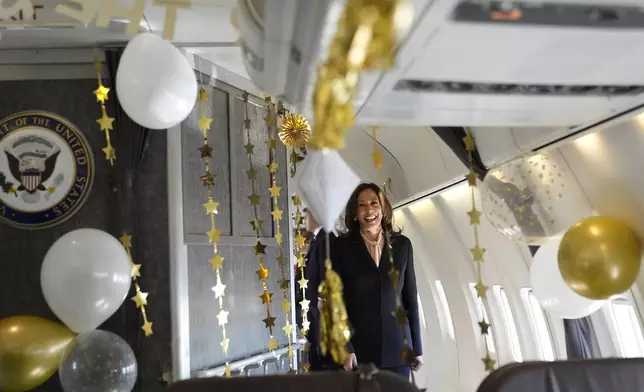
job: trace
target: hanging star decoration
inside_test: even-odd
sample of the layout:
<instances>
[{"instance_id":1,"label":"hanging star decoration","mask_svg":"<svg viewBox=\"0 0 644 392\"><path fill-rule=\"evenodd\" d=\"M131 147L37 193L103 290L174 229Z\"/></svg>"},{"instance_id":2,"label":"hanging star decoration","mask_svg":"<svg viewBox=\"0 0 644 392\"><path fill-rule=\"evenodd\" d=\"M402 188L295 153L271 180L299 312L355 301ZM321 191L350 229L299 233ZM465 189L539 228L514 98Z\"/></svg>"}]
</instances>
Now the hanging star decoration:
<instances>
[{"instance_id":1,"label":"hanging star decoration","mask_svg":"<svg viewBox=\"0 0 644 392\"><path fill-rule=\"evenodd\" d=\"M143 319L143 324L141 328L147 338L153 334L152 326L154 324L147 319L146 307L148 304L147 299L149 295L148 293L142 291L138 282L138 278L141 277L141 265L134 263L131 250L132 248L132 236L124 232L120 239L120 240L128 255L129 260L131 264L131 278L135 284L135 295L130 299L135 302L137 308L140 309Z\"/></svg>"},{"instance_id":2,"label":"hanging star decoration","mask_svg":"<svg viewBox=\"0 0 644 392\"><path fill-rule=\"evenodd\" d=\"M377 140L377 137L376 132L378 127L372 127L373 149L373 153L371 154L374 165L374 167L378 169L383 167L382 166L382 152L380 151L379 144Z\"/></svg>"},{"instance_id":3,"label":"hanging star decoration","mask_svg":"<svg viewBox=\"0 0 644 392\"><path fill-rule=\"evenodd\" d=\"M288 148L296 148L298 149L304 147L309 141L311 134L310 126L305 117L299 114L292 113L284 116L279 137L283 144Z\"/></svg>"},{"instance_id":4,"label":"hanging star decoration","mask_svg":"<svg viewBox=\"0 0 644 392\"><path fill-rule=\"evenodd\" d=\"M476 267L476 280L475 289L478 297L483 303L483 307L487 302L487 291L488 287L483 283L482 274L482 264L484 260L485 249L480 247L479 238L479 231L481 212L476 207L476 199L477 177L474 170L473 157L473 153L476 149L474 138L468 128L466 136L462 139L468 154L469 173L467 177L468 184L471 190L471 210L467 213L470 220L470 224L473 228L474 234L474 245L470 250L471 255ZM495 368L496 361L492 357L486 342L490 337L489 333L490 325L483 314L478 324L480 328L480 333L483 338L483 345L485 348L485 355L482 360L486 372L492 372Z\"/></svg>"},{"instance_id":5,"label":"hanging star decoration","mask_svg":"<svg viewBox=\"0 0 644 392\"><path fill-rule=\"evenodd\" d=\"M259 207L261 199L257 189L257 181L256 176L257 172L254 168L253 158L254 150L254 146L251 141L250 130L252 125L248 113L250 104L248 100L249 95L245 90L243 94L245 120L244 118L244 126L246 133L246 143L245 148L248 159L249 168L247 172L248 179L251 183L251 194L247 197L253 212L254 219L249 222L256 236L256 244L254 248L255 253L259 261L259 267L256 273L262 286L262 293L259 297L266 309L266 316L263 320L264 325L269 331L269 338L268 347L270 351L277 350L277 341L273 334L273 330L276 318L271 314L271 306L273 293L269 293L267 283L270 275L270 271L264 264L266 245L261 243L261 235L263 220L259 220ZM266 121L267 125L271 120L269 111ZM269 134L269 144L271 139Z\"/></svg>"},{"instance_id":6,"label":"hanging star decoration","mask_svg":"<svg viewBox=\"0 0 644 392\"><path fill-rule=\"evenodd\" d=\"M209 134L214 119L207 114L207 105L209 101L208 86L202 86L198 92L198 99L200 110L200 116L197 121L197 125L203 136L203 145L198 149L201 158L204 162L204 174L201 179L206 178L210 180L202 182L207 189L207 200L203 205L206 214L209 218L210 224L210 228L206 233L213 248L212 258L208 260L215 274L216 284L212 288L215 298L218 302L218 312L216 316L222 335L221 345L225 360L225 376L230 377L231 371L228 355L230 340L227 334L226 326L230 312L225 309L224 302L225 291L227 287L223 282L221 271L223 267L224 259L218 252L218 242L220 238L221 230L217 229L215 217L218 213L219 202L215 201L213 193L214 181L214 176L211 171L212 161L212 154L214 150L209 144Z\"/></svg>"},{"instance_id":7,"label":"hanging star decoration","mask_svg":"<svg viewBox=\"0 0 644 392\"><path fill-rule=\"evenodd\" d=\"M288 267L286 258L284 253L283 238L281 230L281 221L283 212L280 208L281 187L278 186L277 181L279 170L279 166L276 162L277 134L277 121L279 116L277 112L276 106L272 101L270 95L264 98L267 106L267 115L266 122L268 138L266 142L269 149L269 163L267 167L269 174L271 186L268 190L270 194L272 202L272 214L275 230L275 237L278 249L277 261L280 268L281 277L279 283L283 296L283 300L281 305L281 309L284 316L285 324L282 329L287 338L288 346L289 372L295 372L294 363L293 340L293 326L290 321L291 304L289 298L289 291L290 280L288 274Z\"/></svg>"},{"instance_id":8,"label":"hanging star decoration","mask_svg":"<svg viewBox=\"0 0 644 392\"><path fill-rule=\"evenodd\" d=\"M93 92L96 98L96 101L100 104L101 112L101 117L95 121L99 124L100 131L104 132L106 142L106 146L102 150L104 153L106 158L112 167L116 158L116 154L111 142L110 133L113 129L114 118L108 116L105 104L109 97L110 88L103 85L102 76L103 62L97 57L94 62L94 67L96 72L98 85L97 89Z\"/></svg>"},{"instance_id":9,"label":"hanging star decoration","mask_svg":"<svg viewBox=\"0 0 644 392\"><path fill-rule=\"evenodd\" d=\"M302 217L301 207L302 205L301 199L297 195L293 195L291 198L295 211L293 215L293 224L295 229L294 244L296 259L296 266L299 270L301 278L298 282L302 300L300 301L302 321L302 327L301 331L303 335L307 336L310 326L310 321L308 320L309 302L306 298L306 290L308 286L308 280L305 279L305 271L306 261L304 247L306 241L301 227ZM310 349L306 344L302 350L304 363L303 368L306 374L309 370L308 357L305 353ZM298 161L291 159L291 177L295 176Z\"/></svg>"}]
</instances>

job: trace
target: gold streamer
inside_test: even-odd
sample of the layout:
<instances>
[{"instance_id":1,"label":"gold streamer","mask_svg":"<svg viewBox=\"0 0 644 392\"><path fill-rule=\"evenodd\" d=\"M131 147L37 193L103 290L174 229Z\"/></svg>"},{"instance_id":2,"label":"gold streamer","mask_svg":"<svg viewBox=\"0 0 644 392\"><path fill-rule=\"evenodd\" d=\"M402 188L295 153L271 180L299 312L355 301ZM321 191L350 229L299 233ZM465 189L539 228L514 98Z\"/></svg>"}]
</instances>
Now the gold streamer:
<instances>
[{"instance_id":1,"label":"gold streamer","mask_svg":"<svg viewBox=\"0 0 644 392\"><path fill-rule=\"evenodd\" d=\"M222 332L222 339L220 343L224 354L225 362L225 377L231 377L231 367L228 358L228 352L230 341L227 335L226 326L230 312L225 309L223 301L225 294L226 285L222 282L221 273L223 266L224 258L218 254L218 243L221 232L216 226L215 215L218 214L218 208L220 203L215 201L213 197L214 176L211 171L212 155L214 150L209 144L208 134L211 129L213 118L207 116L206 111L206 105L209 100L209 95L205 87L201 87L198 93L198 99L200 106L200 117L197 123L199 128L203 134L203 145L198 149L204 162L205 173L201 178L203 184L207 189L208 195L207 202L203 204L206 214L210 219L210 229L206 234L213 247L213 255L209 262L216 275L216 284L212 289L218 302L219 307L219 311L216 316Z\"/></svg>"},{"instance_id":2,"label":"gold streamer","mask_svg":"<svg viewBox=\"0 0 644 392\"><path fill-rule=\"evenodd\" d=\"M99 124L100 130L104 132L106 143L106 147L101 150L105 153L106 161L107 159L112 167L116 158L115 150L111 144L110 131L113 130L113 123L115 119L107 115L105 104L109 97L110 88L104 86L102 80L102 76L103 62L97 57L94 62L94 66L97 76L97 89L93 92L97 101L100 105L101 111L101 117L95 121Z\"/></svg>"},{"instance_id":3,"label":"gold streamer","mask_svg":"<svg viewBox=\"0 0 644 392\"><path fill-rule=\"evenodd\" d=\"M347 128L353 124L354 114L352 99L360 79L360 73L364 70L392 68L394 62L397 37L397 31L405 27L412 21L407 1L399 0L348 0L342 14L339 19L335 35L331 41L327 60L319 69L312 99L314 108L314 132L311 142L314 147L339 149L344 147L344 134Z\"/></svg>"},{"instance_id":4,"label":"gold streamer","mask_svg":"<svg viewBox=\"0 0 644 392\"><path fill-rule=\"evenodd\" d=\"M257 172L254 167L252 157L254 153L254 146L251 142L250 135L251 121L248 115L248 94L245 90L243 95L245 114L244 126L246 131L246 141L245 148L248 159L249 168L247 172L247 178L251 181L252 193L248 198L252 207L254 218L250 223L256 235L257 242L254 249L259 261L259 268L256 272L262 285L262 293L259 297L266 308L266 317L263 321L270 334L268 345L270 351L277 349L278 342L273 335L273 330L276 318L271 313L270 306L273 294L268 291L267 282L270 272L264 265L265 250L266 246L261 243L260 237L260 233L263 221L259 219L259 215L258 208L260 204L260 196L257 192L256 176Z\"/></svg>"},{"instance_id":5,"label":"gold streamer","mask_svg":"<svg viewBox=\"0 0 644 392\"><path fill-rule=\"evenodd\" d=\"M471 254L476 267L476 283L475 288L477 295L482 301L485 307L487 301L487 291L488 287L483 283L482 276L482 264L484 261L484 254L486 249L480 247L479 238L479 230L481 211L476 209L475 197L477 184L477 176L474 170L473 157L472 155L476 148L474 138L467 128L467 136L463 138L463 142L468 153L469 173L467 179L471 192L472 209L467 213L470 219L470 223L473 227L475 240L474 247L470 249ZM491 357L488 346L486 343L489 333L490 326L483 313L481 320L478 324L480 328L480 332L483 337L483 342L485 349L485 355L482 361L487 372L491 372L494 370L496 361Z\"/></svg>"},{"instance_id":6,"label":"gold streamer","mask_svg":"<svg viewBox=\"0 0 644 392\"><path fill-rule=\"evenodd\" d=\"M290 280L287 275L288 271L287 261L284 254L281 227L281 221L283 212L279 207L279 199L281 192L281 188L277 184L277 177L279 169L279 165L276 161L277 131L277 113L275 105L272 102L270 96L266 96L265 101L267 105L267 116L265 120L268 132L268 138L266 142L269 150L269 164L267 167L270 178L271 186L268 190L272 200L272 217L275 224L275 237L278 248L278 253L277 260L280 267L281 277L279 284L283 294L283 301L281 307L285 320L285 324L282 329L287 337L288 345L289 372L294 373L293 358L293 342L292 338L293 330L293 326L290 322L290 315L291 303L289 299L289 288Z\"/></svg>"},{"instance_id":7,"label":"gold streamer","mask_svg":"<svg viewBox=\"0 0 644 392\"><path fill-rule=\"evenodd\" d=\"M140 264L135 264L133 260L131 251L132 245L132 238L133 237L124 232L120 239L120 241L126 250L131 264L131 277L135 284L135 296L130 299L135 302L137 308L140 309L144 322L141 328L143 330L146 337L152 336L153 332L152 327L153 323L148 320L146 311L146 307L148 304L147 299L150 293L142 292L137 280L141 276L140 272L141 266Z\"/></svg>"}]
</instances>

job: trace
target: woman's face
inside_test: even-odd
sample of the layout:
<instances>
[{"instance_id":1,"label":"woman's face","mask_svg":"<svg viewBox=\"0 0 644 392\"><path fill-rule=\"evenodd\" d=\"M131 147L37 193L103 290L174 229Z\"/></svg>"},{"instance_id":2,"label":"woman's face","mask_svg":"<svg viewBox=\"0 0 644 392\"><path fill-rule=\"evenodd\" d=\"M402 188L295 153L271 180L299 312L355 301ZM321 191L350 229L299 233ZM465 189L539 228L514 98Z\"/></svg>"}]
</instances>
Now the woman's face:
<instances>
[{"instance_id":1,"label":"woman's face","mask_svg":"<svg viewBox=\"0 0 644 392\"><path fill-rule=\"evenodd\" d=\"M382 216L382 209L378 195L371 189L364 189L358 196L357 218L362 230L369 230L377 228L381 226Z\"/></svg>"}]
</instances>

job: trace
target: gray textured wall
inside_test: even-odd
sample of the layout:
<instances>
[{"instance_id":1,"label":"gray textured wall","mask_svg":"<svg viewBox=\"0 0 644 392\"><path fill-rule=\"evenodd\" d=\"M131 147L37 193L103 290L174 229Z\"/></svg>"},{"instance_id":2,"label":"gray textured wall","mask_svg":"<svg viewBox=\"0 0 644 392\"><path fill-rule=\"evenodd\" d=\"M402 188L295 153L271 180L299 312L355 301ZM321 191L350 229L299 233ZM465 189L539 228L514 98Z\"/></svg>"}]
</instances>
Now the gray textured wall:
<instances>
[{"instance_id":1,"label":"gray textured wall","mask_svg":"<svg viewBox=\"0 0 644 392\"><path fill-rule=\"evenodd\" d=\"M261 285L255 272L259 264L252 248L256 241L250 223L254 216L247 198L251 191L251 185L245 173L248 168L248 161L245 153L244 104L241 91L219 83L218 88L211 90L212 104L208 109L215 119L210 144L215 148L213 160L216 177L215 196L220 203L217 225L223 231L219 251L225 259L221 277L227 285L225 306L230 313L227 329L230 340L229 358L233 360L266 351L269 334L262 321L265 317L265 308L260 302ZM203 172L203 163L197 150L202 144L202 136L196 124L200 113L196 109L182 125L184 221L185 239L188 244L191 370L198 370L222 364L224 357L220 346L221 334L216 317L219 307L210 288L216 284L215 275L208 262L212 254L205 232L209 229L209 221L202 206L207 194L199 179ZM271 312L277 319L273 334L281 345L287 342L282 329L284 319L279 307L283 297L277 282L281 277L276 258L277 252L271 215L271 203L268 190L270 183L266 166L269 161L268 149L264 142L268 132L264 120L266 113L264 100L250 96L249 116L252 122L251 138L255 148L254 164L258 172L258 191L261 197L260 218L265 221L262 242L267 245L266 265L271 271L269 290L274 294ZM287 194L287 175L286 151L282 144L278 143L277 159L280 166L278 185L282 187L280 207L284 212L282 232L288 233Z\"/></svg>"},{"instance_id":2,"label":"gray textured wall","mask_svg":"<svg viewBox=\"0 0 644 392\"><path fill-rule=\"evenodd\" d=\"M115 223L109 219L118 214L109 174L110 170L101 150L104 144L103 134L98 130L96 119L100 113L92 92L96 87L96 80L45 80L41 81L0 81L0 117L24 110L41 110L56 113L70 120L84 132L94 152L96 167L94 184L86 205L71 219L56 227L32 232L13 228L0 224L0 318L21 314L30 314L55 319L43 298L40 287L40 266L46 251L56 239L67 232L78 228L91 227L108 231ZM147 156L141 165L135 187L136 198L142 202L137 205L138 236L134 240L134 257L142 266L141 288L150 293L148 315L154 326L154 335L148 339L142 336L138 311L130 299L100 328L112 331L125 338L134 350L139 362L139 381L134 391L163 391L158 381L164 371L169 369L171 358L169 292L166 156L166 136L164 131L156 131L151 134ZM49 382L36 391L61 391L58 381L55 375ZM121 233L111 233L118 237Z\"/></svg>"}]
</instances>

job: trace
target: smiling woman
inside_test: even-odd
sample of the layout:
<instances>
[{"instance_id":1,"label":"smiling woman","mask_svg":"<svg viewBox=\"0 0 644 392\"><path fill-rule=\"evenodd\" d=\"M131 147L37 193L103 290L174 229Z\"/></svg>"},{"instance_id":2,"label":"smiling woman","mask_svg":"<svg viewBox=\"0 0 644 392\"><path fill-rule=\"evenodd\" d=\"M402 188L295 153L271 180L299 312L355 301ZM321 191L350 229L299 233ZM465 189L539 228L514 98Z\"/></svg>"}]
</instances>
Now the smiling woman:
<instances>
[{"instance_id":1,"label":"smiling woman","mask_svg":"<svg viewBox=\"0 0 644 392\"><path fill-rule=\"evenodd\" d=\"M344 287L344 298L350 322L354 332L349 349L352 354L344 364L345 369L351 369L358 363L372 363L381 368L409 377L411 368L416 369L422 364L422 348L418 299L413 261L413 250L410 240L393 227L393 214L391 204L377 185L364 183L358 186L352 195L346 208L345 223L348 232L334 243L332 249L333 268L341 277ZM401 319L391 316L395 312L407 315Z\"/></svg>"}]
</instances>

